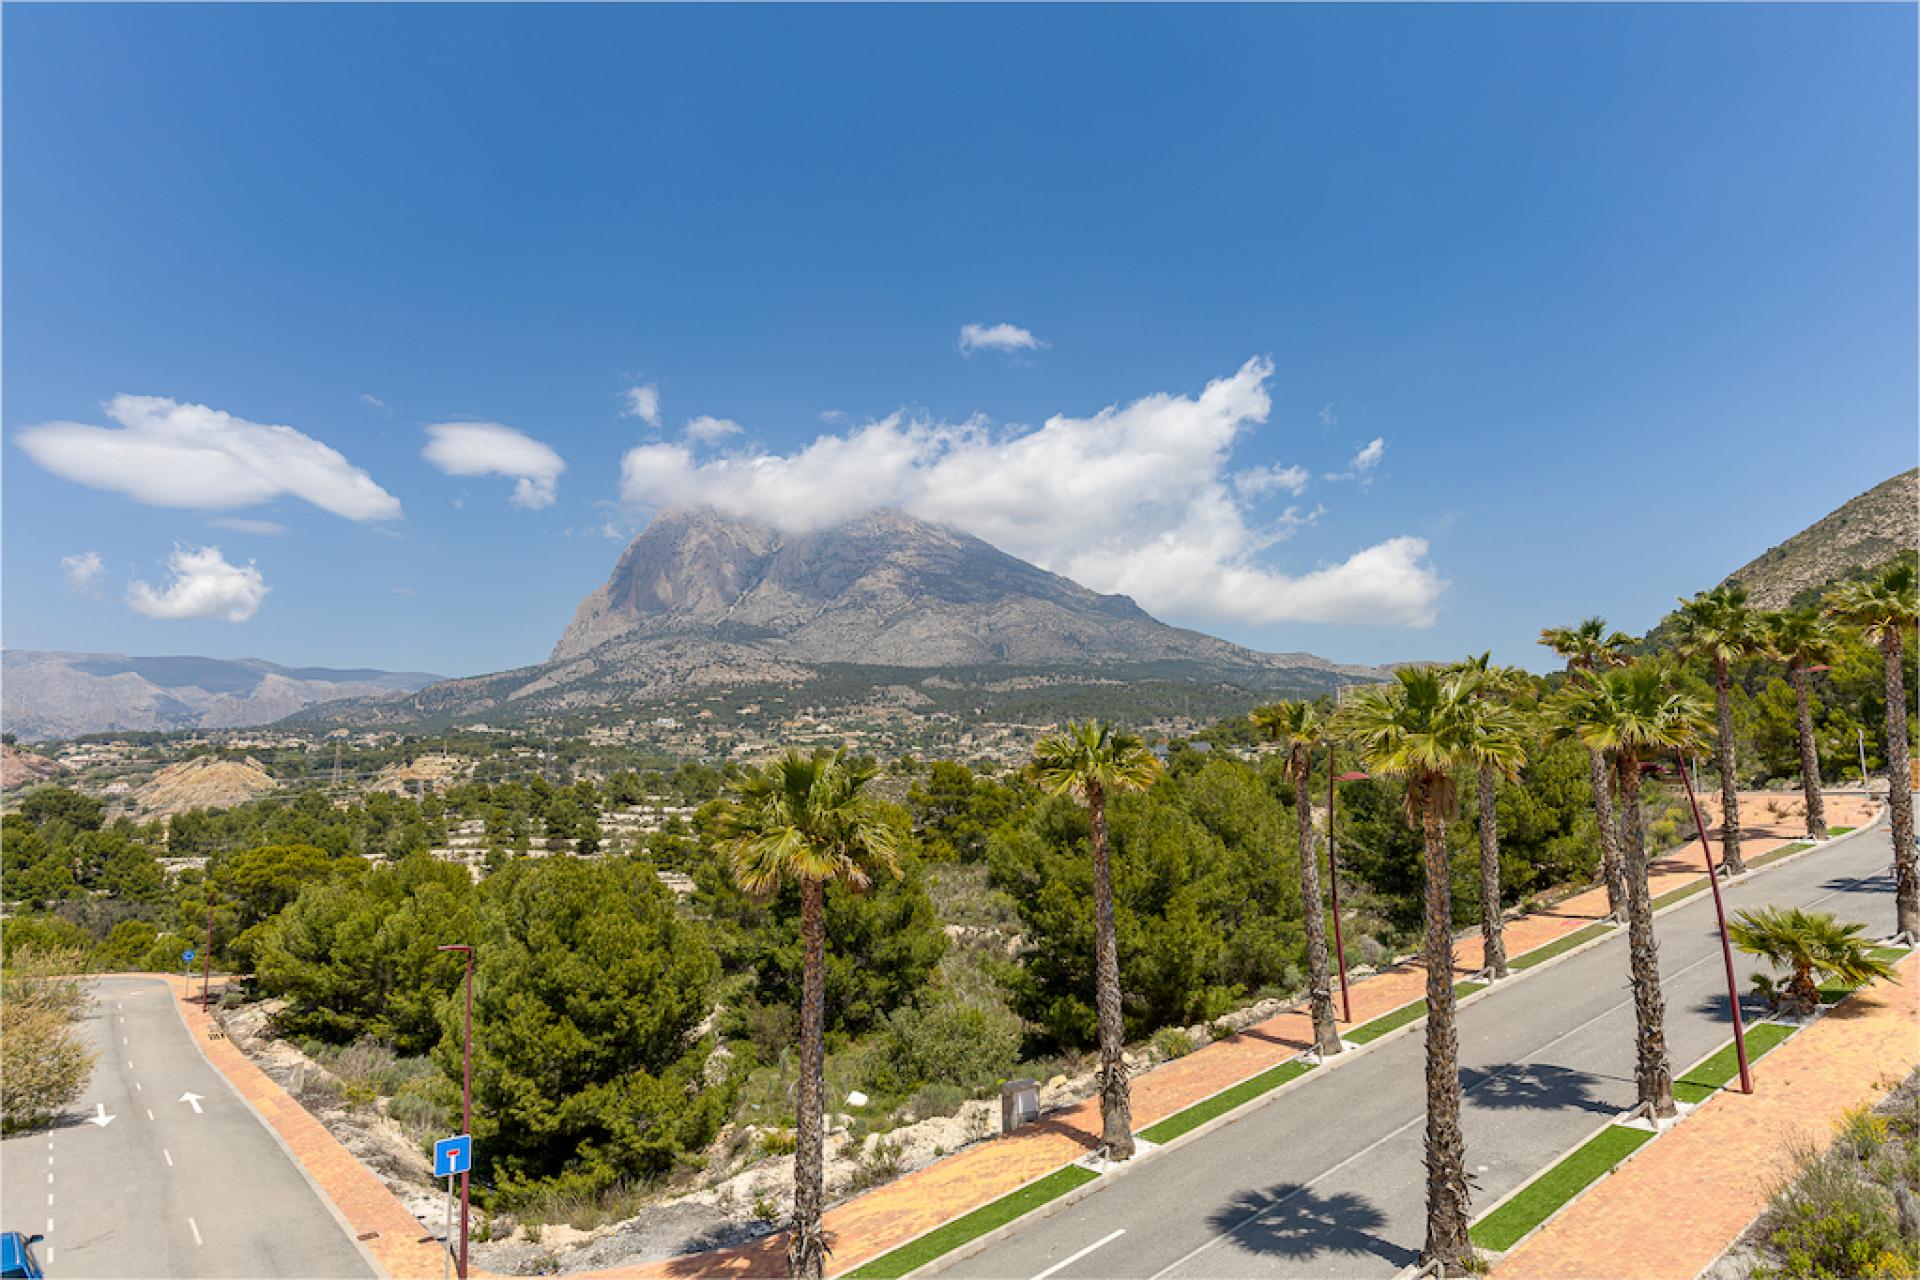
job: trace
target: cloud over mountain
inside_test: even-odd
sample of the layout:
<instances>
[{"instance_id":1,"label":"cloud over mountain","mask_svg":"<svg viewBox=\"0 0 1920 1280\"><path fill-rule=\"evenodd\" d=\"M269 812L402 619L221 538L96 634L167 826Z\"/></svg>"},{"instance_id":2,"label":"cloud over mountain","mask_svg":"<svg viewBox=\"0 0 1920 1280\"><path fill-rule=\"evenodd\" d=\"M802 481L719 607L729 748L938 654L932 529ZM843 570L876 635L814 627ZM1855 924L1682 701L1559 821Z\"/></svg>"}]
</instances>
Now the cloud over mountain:
<instances>
[{"instance_id":1,"label":"cloud over mountain","mask_svg":"<svg viewBox=\"0 0 1920 1280\"><path fill-rule=\"evenodd\" d=\"M1035 429L997 432L980 420L951 425L897 414L838 433L827 433L785 455L752 448L701 459L685 444L651 443L629 450L622 462L621 498L639 509L702 505L795 532L832 525L885 505L965 530L1019 557L1100 591L1127 593L1152 611L1184 617L1263 623L1297 621L1430 625L1445 583L1429 562L1425 540L1401 535L1362 549L1340 563L1292 575L1265 564L1261 556L1301 521L1260 515L1259 497L1298 479L1289 471L1236 487L1230 459L1235 442L1269 418L1271 362L1256 358L1192 396L1158 393L1081 418L1057 414Z\"/></svg>"},{"instance_id":2,"label":"cloud over mountain","mask_svg":"<svg viewBox=\"0 0 1920 1280\"><path fill-rule=\"evenodd\" d=\"M270 589L252 561L240 567L226 561L219 548L176 545L166 561L171 576L163 588L157 589L142 580L131 583L127 595L128 604L138 612L157 619L222 619L234 623L245 621L255 613Z\"/></svg>"}]
</instances>

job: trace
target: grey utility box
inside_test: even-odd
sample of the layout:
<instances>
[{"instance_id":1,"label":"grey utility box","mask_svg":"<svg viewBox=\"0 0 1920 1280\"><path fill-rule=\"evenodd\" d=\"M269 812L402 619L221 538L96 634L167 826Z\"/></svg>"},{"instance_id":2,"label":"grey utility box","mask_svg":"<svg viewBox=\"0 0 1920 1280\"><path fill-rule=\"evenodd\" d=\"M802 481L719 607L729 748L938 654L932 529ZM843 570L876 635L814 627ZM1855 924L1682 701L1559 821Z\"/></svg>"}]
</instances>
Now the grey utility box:
<instances>
[{"instance_id":1,"label":"grey utility box","mask_svg":"<svg viewBox=\"0 0 1920 1280\"><path fill-rule=\"evenodd\" d=\"M1001 1091L1002 1133L1010 1133L1037 1120L1039 1115L1038 1096L1039 1083L1031 1079L1016 1079L1004 1082Z\"/></svg>"}]
</instances>

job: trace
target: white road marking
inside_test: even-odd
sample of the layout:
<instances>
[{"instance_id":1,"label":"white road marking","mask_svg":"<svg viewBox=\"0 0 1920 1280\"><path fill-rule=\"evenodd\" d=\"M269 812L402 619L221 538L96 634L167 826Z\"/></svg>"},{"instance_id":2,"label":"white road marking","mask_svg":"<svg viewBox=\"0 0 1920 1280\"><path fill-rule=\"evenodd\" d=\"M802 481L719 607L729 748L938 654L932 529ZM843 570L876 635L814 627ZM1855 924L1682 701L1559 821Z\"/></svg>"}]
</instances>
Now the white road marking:
<instances>
[{"instance_id":1,"label":"white road marking","mask_svg":"<svg viewBox=\"0 0 1920 1280\"><path fill-rule=\"evenodd\" d=\"M54 1182L54 1175L52 1171L49 1171L47 1175L47 1180L50 1185Z\"/></svg>"},{"instance_id":2,"label":"white road marking","mask_svg":"<svg viewBox=\"0 0 1920 1280\"><path fill-rule=\"evenodd\" d=\"M52 1207L54 1203L54 1193L50 1192L47 1195L47 1203L49 1207Z\"/></svg>"},{"instance_id":3,"label":"white road marking","mask_svg":"<svg viewBox=\"0 0 1920 1280\"><path fill-rule=\"evenodd\" d=\"M189 1091L182 1095L179 1101L188 1103L195 1115L204 1114L201 1106L202 1096Z\"/></svg>"},{"instance_id":4,"label":"white road marking","mask_svg":"<svg viewBox=\"0 0 1920 1280\"><path fill-rule=\"evenodd\" d=\"M1105 1237L1082 1249L1041 1272L1032 1280L1046 1280L1068 1266L1125 1234L1125 1229L1117 1229Z\"/></svg>"},{"instance_id":5,"label":"white road marking","mask_svg":"<svg viewBox=\"0 0 1920 1280\"><path fill-rule=\"evenodd\" d=\"M104 1128L118 1117L106 1114L103 1103L97 1103L95 1116L86 1118L85 1122L94 1124L100 1128Z\"/></svg>"},{"instance_id":6,"label":"white road marking","mask_svg":"<svg viewBox=\"0 0 1920 1280\"><path fill-rule=\"evenodd\" d=\"M167 1149L163 1149L163 1156L168 1166L173 1168L174 1162L169 1152Z\"/></svg>"},{"instance_id":7,"label":"white road marking","mask_svg":"<svg viewBox=\"0 0 1920 1280\"><path fill-rule=\"evenodd\" d=\"M195 1220L189 1216L188 1222L194 1238L196 1245L202 1245L203 1241Z\"/></svg>"},{"instance_id":8,"label":"white road marking","mask_svg":"<svg viewBox=\"0 0 1920 1280\"><path fill-rule=\"evenodd\" d=\"M143 1091L142 1085L139 1082L135 1082L136 1091Z\"/></svg>"},{"instance_id":9,"label":"white road marking","mask_svg":"<svg viewBox=\"0 0 1920 1280\"><path fill-rule=\"evenodd\" d=\"M1329 1168L1280 1199L1274 1201L1247 1215L1224 1231L1194 1249L1154 1275L1150 1280L1161 1280L1200 1254L1238 1233L1241 1228L1269 1213L1414 1127L1423 1123L1426 1118L1424 1108L1420 1114L1380 1139ZM1486 1077L1462 1093L1468 1093L1523 1066L1561 1042L1633 1004L1631 996L1538 1047L1505 1071ZM1661 979L1663 986L1701 966L1722 958L1711 954Z\"/></svg>"},{"instance_id":10,"label":"white road marking","mask_svg":"<svg viewBox=\"0 0 1920 1280\"><path fill-rule=\"evenodd\" d=\"M154 1115L151 1109L147 1109L146 1112L147 1117L150 1121L154 1120Z\"/></svg>"}]
</instances>

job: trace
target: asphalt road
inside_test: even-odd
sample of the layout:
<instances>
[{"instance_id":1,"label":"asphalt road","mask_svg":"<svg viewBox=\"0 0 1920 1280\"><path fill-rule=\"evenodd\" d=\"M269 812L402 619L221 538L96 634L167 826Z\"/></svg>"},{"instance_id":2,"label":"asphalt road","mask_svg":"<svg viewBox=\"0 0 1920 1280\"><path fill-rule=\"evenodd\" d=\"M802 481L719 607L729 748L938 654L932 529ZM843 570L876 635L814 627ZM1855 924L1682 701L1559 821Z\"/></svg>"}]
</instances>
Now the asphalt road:
<instances>
[{"instance_id":1,"label":"asphalt road","mask_svg":"<svg viewBox=\"0 0 1920 1280\"><path fill-rule=\"evenodd\" d=\"M1096 1193L940 1270L942 1276L977 1277L1388 1277L1415 1261L1424 1237L1424 1036L1415 1030L1298 1086L1234 1122L1107 1180ZM1606 942L1506 984L1459 1011L1466 1147L1476 1206L1491 1205L1634 1103L1634 1022L1624 928ZM1885 934L1893 927L1889 842L1884 821L1786 865L1760 870L1727 889L1728 911L1771 903L1816 906ZM1731 1038L1724 971L1710 894L1702 893L1657 919L1669 1046L1676 1073ZM1755 962L1736 953L1736 971L1744 989Z\"/></svg>"},{"instance_id":2,"label":"asphalt road","mask_svg":"<svg viewBox=\"0 0 1920 1280\"><path fill-rule=\"evenodd\" d=\"M377 1274L352 1237L270 1132L192 1043L165 984L153 980L110 978L96 981L85 1031L99 1055L82 1102L52 1128L0 1140L0 1228L46 1235L41 1255L53 1277L370 1277ZM198 1094L198 1110L183 1095Z\"/></svg>"}]
</instances>

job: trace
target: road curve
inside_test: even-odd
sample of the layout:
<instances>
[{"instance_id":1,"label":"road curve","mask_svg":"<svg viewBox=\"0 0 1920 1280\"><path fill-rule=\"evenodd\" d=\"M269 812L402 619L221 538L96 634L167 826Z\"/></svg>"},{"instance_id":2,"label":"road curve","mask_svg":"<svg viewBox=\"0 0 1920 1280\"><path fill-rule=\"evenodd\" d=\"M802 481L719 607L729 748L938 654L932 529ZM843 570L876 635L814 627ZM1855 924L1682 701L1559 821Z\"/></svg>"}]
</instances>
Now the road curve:
<instances>
[{"instance_id":1,"label":"road curve","mask_svg":"<svg viewBox=\"0 0 1920 1280\"><path fill-rule=\"evenodd\" d=\"M1389 1277L1416 1260L1424 1235L1424 1039L1407 1033L1298 1087L1197 1141L1151 1157L1066 1209L1027 1223L978 1253L936 1269L944 1277L1078 1280L1100 1277ZM1476 1206L1487 1206L1534 1175L1634 1101L1634 1025L1623 930L1598 945L1503 986L1459 1011L1467 1157ZM1774 903L1816 906L1885 934L1893 921L1887 827L1882 821L1796 860L1751 874L1726 889L1728 911ZM1723 965L1710 895L1702 893L1657 919L1669 1045L1675 1069L1684 1068L1731 1037ZM1754 963L1735 956L1742 986Z\"/></svg>"},{"instance_id":2,"label":"road curve","mask_svg":"<svg viewBox=\"0 0 1920 1280\"><path fill-rule=\"evenodd\" d=\"M94 980L84 1034L99 1054L82 1102L53 1126L0 1140L0 1228L46 1235L41 1249L54 1277L373 1277L377 1270L280 1144L193 1044L165 983L150 978L112 977Z\"/></svg>"}]
</instances>

